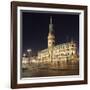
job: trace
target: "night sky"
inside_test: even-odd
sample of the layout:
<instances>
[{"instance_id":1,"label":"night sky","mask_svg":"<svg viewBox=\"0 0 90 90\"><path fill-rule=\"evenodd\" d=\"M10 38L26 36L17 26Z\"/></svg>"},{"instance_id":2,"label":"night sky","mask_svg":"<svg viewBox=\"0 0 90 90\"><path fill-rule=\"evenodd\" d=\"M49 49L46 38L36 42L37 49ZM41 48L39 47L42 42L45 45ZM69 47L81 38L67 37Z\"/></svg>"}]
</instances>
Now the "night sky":
<instances>
[{"instance_id":1,"label":"night sky","mask_svg":"<svg viewBox=\"0 0 90 90\"><path fill-rule=\"evenodd\" d=\"M36 12L38 13L32 12L23 12L22 15L22 38L23 36L22 41L23 39L22 44L23 53L25 53L28 48L31 48L33 53L35 53L39 50L42 50L48 47L47 44L47 38L49 30L50 15L51 17L52 15L53 28L55 32L55 36L56 44L64 43L71 40L72 39L78 43L79 41L79 15L69 14L64 14L56 13L58 14L52 13L46 13Z\"/></svg>"}]
</instances>

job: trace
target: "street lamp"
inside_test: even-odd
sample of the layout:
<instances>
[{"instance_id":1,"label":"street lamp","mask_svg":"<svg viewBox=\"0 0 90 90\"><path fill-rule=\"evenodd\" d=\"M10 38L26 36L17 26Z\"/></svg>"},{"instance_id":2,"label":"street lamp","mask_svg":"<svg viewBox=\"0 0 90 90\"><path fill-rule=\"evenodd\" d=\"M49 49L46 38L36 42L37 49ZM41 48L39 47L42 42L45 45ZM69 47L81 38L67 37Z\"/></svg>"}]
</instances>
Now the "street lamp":
<instances>
[{"instance_id":1,"label":"street lamp","mask_svg":"<svg viewBox=\"0 0 90 90\"><path fill-rule=\"evenodd\" d=\"M31 52L32 50L31 49L27 49L28 55L28 64L30 61Z\"/></svg>"},{"instance_id":2,"label":"street lamp","mask_svg":"<svg viewBox=\"0 0 90 90\"><path fill-rule=\"evenodd\" d=\"M27 49L27 51L29 54L32 50L31 49Z\"/></svg>"},{"instance_id":3,"label":"street lamp","mask_svg":"<svg viewBox=\"0 0 90 90\"><path fill-rule=\"evenodd\" d=\"M23 57L26 57L26 54L24 52Z\"/></svg>"}]
</instances>

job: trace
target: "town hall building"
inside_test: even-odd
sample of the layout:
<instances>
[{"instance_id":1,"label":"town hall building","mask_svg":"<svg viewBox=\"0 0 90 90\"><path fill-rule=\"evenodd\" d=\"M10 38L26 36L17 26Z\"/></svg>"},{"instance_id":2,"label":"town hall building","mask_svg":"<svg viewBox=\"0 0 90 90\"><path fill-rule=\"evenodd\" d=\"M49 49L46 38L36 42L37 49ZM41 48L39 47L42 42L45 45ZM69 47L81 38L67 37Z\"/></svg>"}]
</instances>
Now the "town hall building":
<instances>
[{"instance_id":1,"label":"town hall building","mask_svg":"<svg viewBox=\"0 0 90 90\"><path fill-rule=\"evenodd\" d=\"M41 62L46 63L56 63L65 62L69 61L74 62L78 60L77 48L76 43L72 40L69 42L64 43L56 45L55 42L55 37L54 33L55 31L53 29L52 17L50 17L49 31L47 39L48 45L49 46L45 49L38 52L38 57L37 55L38 61L39 62L43 63Z\"/></svg>"}]
</instances>

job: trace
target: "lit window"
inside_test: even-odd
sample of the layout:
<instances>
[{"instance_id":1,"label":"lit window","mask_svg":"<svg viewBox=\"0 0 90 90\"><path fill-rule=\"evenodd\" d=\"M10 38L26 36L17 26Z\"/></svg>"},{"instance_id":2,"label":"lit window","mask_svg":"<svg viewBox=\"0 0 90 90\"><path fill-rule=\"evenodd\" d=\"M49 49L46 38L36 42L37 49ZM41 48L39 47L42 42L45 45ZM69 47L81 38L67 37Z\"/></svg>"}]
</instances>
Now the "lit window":
<instances>
[{"instance_id":1,"label":"lit window","mask_svg":"<svg viewBox=\"0 0 90 90\"><path fill-rule=\"evenodd\" d=\"M69 55L69 53L66 54Z\"/></svg>"},{"instance_id":2,"label":"lit window","mask_svg":"<svg viewBox=\"0 0 90 90\"><path fill-rule=\"evenodd\" d=\"M72 54L73 56L73 51Z\"/></svg>"},{"instance_id":3,"label":"lit window","mask_svg":"<svg viewBox=\"0 0 90 90\"><path fill-rule=\"evenodd\" d=\"M54 43L55 42L51 43L54 44Z\"/></svg>"},{"instance_id":4,"label":"lit window","mask_svg":"<svg viewBox=\"0 0 90 90\"><path fill-rule=\"evenodd\" d=\"M51 42L48 43L51 44Z\"/></svg>"},{"instance_id":5,"label":"lit window","mask_svg":"<svg viewBox=\"0 0 90 90\"><path fill-rule=\"evenodd\" d=\"M71 46L74 47L74 45Z\"/></svg>"}]
</instances>

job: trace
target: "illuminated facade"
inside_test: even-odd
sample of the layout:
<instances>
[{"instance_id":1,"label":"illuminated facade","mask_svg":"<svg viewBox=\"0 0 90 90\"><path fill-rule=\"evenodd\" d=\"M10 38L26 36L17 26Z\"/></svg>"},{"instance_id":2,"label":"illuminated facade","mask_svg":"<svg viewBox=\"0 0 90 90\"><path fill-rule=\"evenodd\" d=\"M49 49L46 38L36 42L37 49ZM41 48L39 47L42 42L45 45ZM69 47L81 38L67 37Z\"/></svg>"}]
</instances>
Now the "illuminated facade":
<instances>
[{"instance_id":1,"label":"illuminated facade","mask_svg":"<svg viewBox=\"0 0 90 90\"><path fill-rule=\"evenodd\" d=\"M76 44L72 39L70 42L62 43L64 44L55 45L55 37L53 27L52 21L52 17L50 17L49 31L47 39L48 39L48 48L40 51L38 52L38 56L37 56L39 64L40 62L43 63L52 63L53 64L57 63L70 62L68 61L72 62L76 62L78 59L77 48Z\"/></svg>"},{"instance_id":2,"label":"illuminated facade","mask_svg":"<svg viewBox=\"0 0 90 90\"><path fill-rule=\"evenodd\" d=\"M57 65L55 66L59 65L65 68L65 64L66 66L68 62L72 64L73 63L74 64L78 62L79 58L78 54L77 53L77 48L76 43L72 40L69 42L64 43L56 45L55 44L55 37L53 28L52 17L50 17L49 31L47 39L48 45L47 44L48 48L45 49L38 52L37 55L37 57L36 55L34 59L34 57L30 57L30 62L28 56L26 59L24 56L23 60L23 64L25 61L25 63L29 63L27 62L31 63L46 64L55 65L53 66Z\"/></svg>"}]
</instances>

